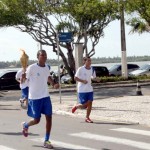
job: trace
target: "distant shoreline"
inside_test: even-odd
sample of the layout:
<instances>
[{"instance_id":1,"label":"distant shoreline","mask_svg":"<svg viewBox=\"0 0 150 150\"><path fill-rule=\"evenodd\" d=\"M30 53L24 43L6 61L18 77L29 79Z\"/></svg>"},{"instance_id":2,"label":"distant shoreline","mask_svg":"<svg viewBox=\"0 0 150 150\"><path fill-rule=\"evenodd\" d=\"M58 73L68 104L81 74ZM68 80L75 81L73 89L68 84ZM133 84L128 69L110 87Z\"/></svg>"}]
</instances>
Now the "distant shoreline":
<instances>
[{"instance_id":1,"label":"distant shoreline","mask_svg":"<svg viewBox=\"0 0 150 150\"><path fill-rule=\"evenodd\" d=\"M106 66L108 68L109 68L115 64L121 64L121 62L116 62L112 63L99 63L95 65ZM150 60L148 61L143 61L135 62L137 61L133 62L126 62L129 63L136 64L140 66L144 65L145 64L150 64ZM20 67L7 67L5 68L0 68L0 70L9 70L7 69L14 70L18 70L22 68ZM58 65L50 65L51 67L51 71L58 70ZM93 62L92 64L94 64Z\"/></svg>"}]
</instances>

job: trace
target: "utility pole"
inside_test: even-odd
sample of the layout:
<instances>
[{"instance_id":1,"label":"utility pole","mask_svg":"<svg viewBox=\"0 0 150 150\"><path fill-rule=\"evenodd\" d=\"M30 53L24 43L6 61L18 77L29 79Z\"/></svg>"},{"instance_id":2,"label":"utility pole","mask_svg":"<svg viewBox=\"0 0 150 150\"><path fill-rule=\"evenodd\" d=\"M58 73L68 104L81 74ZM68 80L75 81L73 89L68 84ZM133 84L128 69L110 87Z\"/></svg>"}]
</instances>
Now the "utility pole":
<instances>
[{"instance_id":1,"label":"utility pole","mask_svg":"<svg viewBox=\"0 0 150 150\"><path fill-rule=\"evenodd\" d=\"M120 21L121 35L121 55L122 53L121 57L122 69L122 76L126 78L128 78L127 62L126 51L126 43L125 30L124 15L124 3L123 5L124 0L119 0L121 1L120 18L121 16Z\"/></svg>"}]
</instances>

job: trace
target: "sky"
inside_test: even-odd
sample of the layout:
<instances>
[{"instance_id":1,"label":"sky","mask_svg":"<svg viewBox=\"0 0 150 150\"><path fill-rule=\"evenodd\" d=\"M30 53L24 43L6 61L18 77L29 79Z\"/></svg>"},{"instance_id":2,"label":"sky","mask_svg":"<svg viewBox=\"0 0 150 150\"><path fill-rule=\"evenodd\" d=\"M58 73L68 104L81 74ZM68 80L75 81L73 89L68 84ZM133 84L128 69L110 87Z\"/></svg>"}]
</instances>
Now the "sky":
<instances>
[{"instance_id":1,"label":"sky","mask_svg":"<svg viewBox=\"0 0 150 150\"><path fill-rule=\"evenodd\" d=\"M10 27L11 28L1 28L0 31L0 61L19 61L20 55L21 57L21 53L19 50L20 48L24 49L29 57L30 60L36 60L36 54L39 48L39 44L35 41L33 40L31 36L26 33L22 33L22 32L14 28ZM96 46L95 51L95 55L92 57L117 57L115 56L121 57L120 28L120 23L119 21L115 21L111 23L110 23L104 31L105 36L104 37L100 39L99 44ZM131 28L130 26L125 26L126 36L126 52L127 56L141 56L150 55L150 34L148 33L144 33L140 35L136 33L137 34L129 34L129 32ZM43 49L47 50L47 55L49 59L56 59L58 58L55 53L53 53L50 49L52 48L46 47L44 45Z\"/></svg>"}]
</instances>

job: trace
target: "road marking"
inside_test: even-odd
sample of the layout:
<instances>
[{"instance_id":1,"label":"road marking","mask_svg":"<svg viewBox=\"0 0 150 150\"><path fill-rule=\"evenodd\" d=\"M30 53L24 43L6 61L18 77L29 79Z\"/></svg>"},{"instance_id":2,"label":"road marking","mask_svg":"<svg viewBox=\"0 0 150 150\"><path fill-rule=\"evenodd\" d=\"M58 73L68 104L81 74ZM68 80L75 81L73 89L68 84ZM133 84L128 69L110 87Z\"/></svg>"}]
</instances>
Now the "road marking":
<instances>
[{"instance_id":1,"label":"road marking","mask_svg":"<svg viewBox=\"0 0 150 150\"><path fill-rule=\"evenodd\" d=\"M57 146L65 148L67 149L71 149L78 150L80 149L85 150L98 150L96 149L91 148L78 145L70 144L71 143L66 143L59 141L51 140L51 141L55 148L55 145L59 145ZM34 139L29 139L36 142L43 142L43 138L38 138Z\"/></svg>"},{"instance_id":2,"label":"road marking","mask_svg":"<svg viewBox=\"0 0 150 150\"><path fill-rule=\"evenodd\" d=\"M150 144L148 143L140 142L126 139L113 137L100 135L93 134L85 132L81 132L79 133L69 134L72 136L77 137L84 138L92 140L102 141L107 142L111 142L113 143L125 145L137 148L146 150L150 150Z\"/></svg>"},{"instance_id":3,"label":"road marking","mask_svg":"<svg viewBox=\"0 0 150 150\"><path fill-rule=\"evenodd\" d=\"M138 134L146 136L150 136L150 131L142 130L133 129L129 128L118 128L116 129L109 129L112 130L122 132L133 133L134 134Z\"/></svg>"},{"instance_id":4,"label":"road marking","mask_svg":"<svg viewBox=\"0 0 150 150\"><path fill-rule=\"evenodd\" d=\"M2 145L0 145L0 150L16 150Z\"/></svg>"}]
</instances>

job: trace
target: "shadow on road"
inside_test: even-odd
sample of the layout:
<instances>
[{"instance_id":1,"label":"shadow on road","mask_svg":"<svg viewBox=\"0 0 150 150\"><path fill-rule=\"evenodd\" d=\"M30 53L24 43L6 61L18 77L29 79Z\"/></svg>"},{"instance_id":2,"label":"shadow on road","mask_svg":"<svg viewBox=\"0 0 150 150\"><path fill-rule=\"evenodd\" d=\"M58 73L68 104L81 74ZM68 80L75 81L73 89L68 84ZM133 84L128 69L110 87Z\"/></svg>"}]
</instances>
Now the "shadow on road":
<instances>
[{"instance_id":1,"label":"shadow on road","mask_svg":"<svg viewBox=\"0 0 150 150\"><path fill-rule=\"evenodd\" d=\"M66 148L59 147L55 147L55 144L53 150L76 150L76 149ZM33 147L36 147L45 149L43 146L39 145L33 145ZM82 149L78 149L79 150L84 150Z\"/></svg>"},{"instance_id":2,"label":"shadow on road","mask_svg":"<svg viewBox=\"0 0 150 150\"><path fill-rule=\"evenodd\" d=\"M12 135L10 136L18 135L23 136L22 132L0 132L1 135ZM35 136L39 136L39 134L28 133L30 134L28 135Z\"/></svg>"},{"instance_id":3,"label":"shadow on road","mask_svg":"<svg viewBox=\"0 0 150 150\"><path fill-rule=\"evenodd\" d=\"M110 122L106 121L108 122L100 121L95 121L92 123L90 124L104 124L117 125L134 125L138 123L132 123L118 122L119 121L115 122ZM81 123L85 123L86 122L81 122ZM88 123L86 123L86 124L87 124Z\"/></svg>"},{"instance_id":4,"label":"shadow on road","mask_svg":"<svg viewBox=\"0 0 150 150\"><path fill-rule=\"evenodd\" d=\"M104 107L92 107L92 110L96 110L101 111L99 110L106 111L114 111L127 112L136 112L140 113L140 111L127 110L119 109L121 110L117 109L119 110L113 109L107 109Z\"/></svg>"},{"instance_id":5,"label":"shadow on road","mask_svg":"<svg viewBox=\"0 0 150 150\"><path fill-rule=\"evenodd\" d=\"M3 106L14 106L12 105L1 105L0 103L0 107Z\"/></svg>"},{"instance_id":6,"label":"shadow on road","mask_svg":"<svg viewBox=\"0 0 150 150\"><path fill-rule=\"evenodd\" d=\"M21 110L19 109L12 109L4 108L0 108L0 110Z\"/></svg>"}]
</instances>

